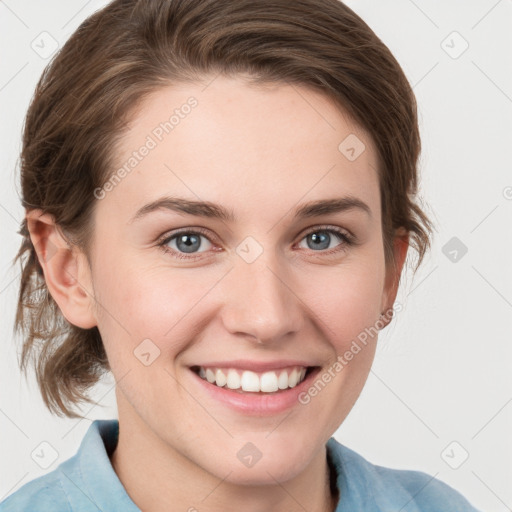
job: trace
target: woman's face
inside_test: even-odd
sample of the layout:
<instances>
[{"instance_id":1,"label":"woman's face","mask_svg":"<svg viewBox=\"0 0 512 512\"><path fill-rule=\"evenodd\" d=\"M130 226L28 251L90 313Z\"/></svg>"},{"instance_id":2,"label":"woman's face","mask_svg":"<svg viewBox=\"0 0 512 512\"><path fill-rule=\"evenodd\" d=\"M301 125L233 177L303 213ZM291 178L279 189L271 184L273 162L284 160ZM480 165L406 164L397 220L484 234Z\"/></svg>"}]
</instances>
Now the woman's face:
<instances>
[{"instance_id":1,"label":"woman's face","mask_svg":"<svg viewBox=\"0 0 512 512\"><path fill-rule=\"evenodd\" d=\"M376 336L360 341L394 299L385 272L376 153L372 140L323 96L297 85L247 86L241 80L218 77L209 84L181 85L160 90L144 100L114 154L116 176L97 195L91 255L91 285L94 292L96 319L116 381L120 422L152 437L166 453L178 454L217 477L240 483L271 483L296 476L315 456L349 413L366 380L375 351ZM273 393L223 389L198 375L198 369L231 385L262 386ZM306 373L306 380L292 388L294 366L316 369ZM328 206L304 209L324 200Z\"/></svg>"}]
</instances>

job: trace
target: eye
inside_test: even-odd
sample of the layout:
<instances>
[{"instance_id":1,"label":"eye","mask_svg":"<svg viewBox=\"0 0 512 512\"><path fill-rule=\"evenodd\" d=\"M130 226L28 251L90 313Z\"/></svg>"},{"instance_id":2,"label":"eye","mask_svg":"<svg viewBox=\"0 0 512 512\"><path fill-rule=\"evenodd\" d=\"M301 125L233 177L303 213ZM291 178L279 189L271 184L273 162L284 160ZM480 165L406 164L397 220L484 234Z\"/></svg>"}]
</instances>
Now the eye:
<instances>
[{"instance_id":1,"label":"eye","mask_svg":"<svg viewBox=\"0 0 512 512\"><path fill-rule=\"evenodd\" d=\"M316 227L305 235L302 240L306 240L307 249L311 249L315 252L324 251L328 254L344 250L349 246L355 243L352 235L342 229L333 227L322 227ZM331 243L337 240L342 242L332 248Z\"/></svg>"},{"instance_id":2,"label":"eye","mask_svg":"<svg viewBox=\"0 0 512 512\"><path fill-rule=\"evenodd\" d=\"M195 258L194 254L200 254L209 250L213 244L206 235L207 231L197 228L195 230L189 229L178 231L169 236L167 236L158 242L158 245L166 252L172 253L175 257L183 259L191 258ZM205 251L199 251L197 250L204 247ZM206 239L206 244L201 241Z\"/></svg>"},{"instance_id":3,"label":"eye","mask_svg":"<svg viewBox=\"0 0 512 512\"><path fill-rule=\"evenodd\" d=\"M158 241L158 245L164 252L169 253L174 257L181 259L198 259L202 253L208 252L214 246L210 240L208 231L201 228L186 228L171 234L167 234ZM320 226L314 228L304 235L302 239L307 241L307 249L327 255L341 251L346 250L348 246L355 245L355 237L341 228L329 226ZM337 240L340 242L332 248L331 244ZM206 244L202 242L206 239Z\"/></svg>"}]
</instances>

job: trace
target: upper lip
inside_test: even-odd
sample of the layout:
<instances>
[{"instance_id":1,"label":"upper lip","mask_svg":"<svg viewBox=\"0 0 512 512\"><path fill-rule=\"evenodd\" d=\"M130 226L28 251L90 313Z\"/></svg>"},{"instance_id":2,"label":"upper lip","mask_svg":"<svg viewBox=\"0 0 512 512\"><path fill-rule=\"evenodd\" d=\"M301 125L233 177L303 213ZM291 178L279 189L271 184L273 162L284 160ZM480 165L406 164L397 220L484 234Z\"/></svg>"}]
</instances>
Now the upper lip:
<instances>
[{"instance_id":1,"label":"upper lip","mask_svg":"<svg viewBox=\"0 0 512 512\"><path fill-rule=\"evenodd\" d=\"M211 368L213 367L218 368L232 368L242 370L247 370L257 372L269 371L287 368L296 366L309 368L308 367L316 366L308 362L296 360L285 360L263 361L245 360L237 359L239 360L225 361L216 361L194 365L190 368L198 367Z\"/></svg>"}]
</instances>

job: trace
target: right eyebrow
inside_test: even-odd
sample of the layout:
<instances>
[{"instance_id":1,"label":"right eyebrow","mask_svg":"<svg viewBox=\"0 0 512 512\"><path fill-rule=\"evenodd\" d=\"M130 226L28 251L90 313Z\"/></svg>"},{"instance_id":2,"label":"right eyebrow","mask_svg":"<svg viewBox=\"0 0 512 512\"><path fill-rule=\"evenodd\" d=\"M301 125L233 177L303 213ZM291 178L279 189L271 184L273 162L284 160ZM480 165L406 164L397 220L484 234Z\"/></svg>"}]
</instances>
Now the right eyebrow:
<instances>
[{"instance_id":1,"label":"right eyebrow","mask_svg":"<svg viewBox=\"0 0 512 512\"><path fill-rule=\"evenodd\" d=\"M154 211L164 209L196 216L211 218L217 218L229 222L234 222L235 218L234 213L220 205L206 201L202 201L190 200L183 198L165 196L141 207L129 222L133 222Z\"/></svg>"}]
</instances>

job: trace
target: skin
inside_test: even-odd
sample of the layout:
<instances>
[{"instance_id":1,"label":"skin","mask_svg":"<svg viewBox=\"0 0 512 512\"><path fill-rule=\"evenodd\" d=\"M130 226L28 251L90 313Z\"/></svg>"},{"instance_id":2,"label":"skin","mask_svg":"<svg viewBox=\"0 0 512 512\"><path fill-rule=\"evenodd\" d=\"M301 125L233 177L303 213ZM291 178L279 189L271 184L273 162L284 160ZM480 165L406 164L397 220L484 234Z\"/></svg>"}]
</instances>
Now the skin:
<instances>
[{"instance_id":1,"label":"skin","mask_svg":"<svg viewBox=\"0 0 512 512\"><path fill-rule=\"evenodd\" d=\"M193 95L199 103L105 198L97 201L94 213L94 232L88 260L78 248L68 245L51 217L35 209L27 213L29 227L51 293L68 321L84 329L98 325L115 379L120 427L119 443L110 461L132 500L144 511L187 510L304 511L334 510L336 502L329 492L325 444L349 413L368 376L375 355L376 335L323 390L306 405L299 404L281 414L256 417L235 412L206 395L188 366L220 359L274 360L299 357L327 370L365 328L375 325L382 311L392 307L408 246L407 234L397 233L394 245L396 269L385 268L381 221L377 154L371 138L323 95L295 85L249 86L239 78L218 77L205 89L207 82L166 87L146 98L132 118L115 154L115 162L120 167L167 115ZM238 218L234 223L159 210L130 223L139 208L166 194L213 202L232 210ZM194 260L183 260L157 246L157 238L181 227L208 229ZM350 194L367 203L372 215L356 209L294 221L292 211L309 200L338 198ZM357 245L347 245L331 232L328 250L308 245L308 228L321 235L323 224L349 231L357 238ZM350 162L337 147L350 134L356 134L366 148L356 160ZM235 250L248 235L256 239L264 252L250 265ZM138 345L148 337L162 351L148 367L133 355ZM250 441L262 452L262 458L249 469L238 460L237 451ZM48 242L58 250L45 260ZM180 252L176 240L167 246ZM335 246L342 249L326 255Z\"/></svg>"}]
</instances>

